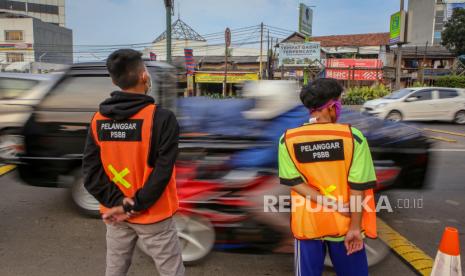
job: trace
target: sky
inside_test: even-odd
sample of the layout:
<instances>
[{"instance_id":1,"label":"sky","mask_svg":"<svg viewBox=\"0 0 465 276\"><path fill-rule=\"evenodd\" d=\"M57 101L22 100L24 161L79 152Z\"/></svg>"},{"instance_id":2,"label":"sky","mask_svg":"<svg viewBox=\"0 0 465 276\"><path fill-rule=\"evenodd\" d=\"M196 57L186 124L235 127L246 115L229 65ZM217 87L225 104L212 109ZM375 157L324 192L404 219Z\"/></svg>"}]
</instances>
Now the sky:
<instances>
[{"instance_id":1,"label":"sky","mask_svg":"<svg viewBox=\"0 0 465 276\"><path fill-rule=\"evenodd\" d=\"M178 16L200 34L207 34L224 31L227 26L232 29L256 25L262 22L269 25L295 31L298 25L298 6L300 2L314 6L313 36L325 35L348 34L389 31L389 21L390 15L399 9L399 0L248 0L175 0L175 12L173 22ZM152 41L165 30L165 9L163 0L66 0L66 21L67 27L73 29L74 45L102 45L147 43Z\"/></svg>"}]
</instances>

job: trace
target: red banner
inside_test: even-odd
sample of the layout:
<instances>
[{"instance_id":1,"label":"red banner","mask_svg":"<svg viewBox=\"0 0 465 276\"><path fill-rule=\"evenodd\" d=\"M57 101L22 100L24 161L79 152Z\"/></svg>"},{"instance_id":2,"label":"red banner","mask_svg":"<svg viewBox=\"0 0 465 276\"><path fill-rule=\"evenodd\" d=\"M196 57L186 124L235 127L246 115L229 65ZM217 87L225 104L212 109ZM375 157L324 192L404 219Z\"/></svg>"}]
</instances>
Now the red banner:
<instances>
[{"instance_id":1,"label":"red banner","mask_svg":"<svg viewBox=\"0 0 465 276\"><path fill-rule=\"evenodd\" d=\"M195 68L195 63L193 55L193 49L184 48L185 58L185 63L187 75L191 76L194 74Z\"/></svg>"},{"instance_id":2,"label":"red banner","mask_svg":"<svg viewBox=\"0 0 465 276\"><path fill-rule=\"evenodd\" d=\"M326 71L326 78L333 78L343 80L349 80L372 81L379 80L383 78L383 71L382 73L383 64L381 60L375 59L328 59L326 63L327 68Z\"/></svg>"}]
</instances>

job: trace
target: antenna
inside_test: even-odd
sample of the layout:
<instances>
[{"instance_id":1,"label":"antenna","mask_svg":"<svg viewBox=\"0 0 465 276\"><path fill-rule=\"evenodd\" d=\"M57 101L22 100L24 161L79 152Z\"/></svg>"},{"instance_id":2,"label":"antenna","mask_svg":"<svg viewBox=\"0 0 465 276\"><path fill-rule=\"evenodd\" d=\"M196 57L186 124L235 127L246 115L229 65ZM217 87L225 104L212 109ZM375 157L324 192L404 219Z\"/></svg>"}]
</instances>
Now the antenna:
<instances>
[{"instance_id":1,"label":"antenna","mask_svg":"<svg viewBox=\"0 0 465 276\"><path fill-rule=\"evenodd\" d=\"M179 0L177 1L178 3L178 19L180 19L180 1Z\"/></svg>"}]
</instances>

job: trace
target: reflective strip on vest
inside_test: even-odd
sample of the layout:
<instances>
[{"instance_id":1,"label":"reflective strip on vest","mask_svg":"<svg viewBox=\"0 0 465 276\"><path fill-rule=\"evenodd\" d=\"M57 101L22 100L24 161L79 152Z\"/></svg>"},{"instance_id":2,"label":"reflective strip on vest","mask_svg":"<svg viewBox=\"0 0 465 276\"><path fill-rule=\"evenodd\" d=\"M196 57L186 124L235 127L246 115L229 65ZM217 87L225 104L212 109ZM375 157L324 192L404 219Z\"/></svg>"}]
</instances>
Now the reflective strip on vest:
<instances>
[{"instance_id":1,"label":"reflective strip on vest","mask_svg":"<svg viewBox=\"0 0 465 276\"><path fill-rule=\"evenodd\" d=\"M131 188L131 184L123 178L130 173L129 169L127 168L126 167L123 171L119 172L110 164L109 163L108 168L110 171L114 176L112 180L113 182L118 184L119 183L127 189L129 189Z\"/></svg>"},{"instance_id":2,"label":"reflective strip on vest","mask_svg":"<svg viewBox=\"0 0 465 276\"><path fill-rule=\"evenodd\" d=\"M99 147L101 162L107 176L121 191L127 197L134 197L137 191L143 188L144 185L152 173L153 169L148 163L148 157L150 153L150 147L156 106L152 104L143 108L137 113L131 117L124 120L113 120L104 116L98 112L94 115L91 126L94 139ZM176 188L175 171L174 167L170 181L161 196L157 202L139 215L128 220L130 223L145 224L154 223L165 219L172 216L177 210L178 206L178 200ZM102 205L100 209L102 213L108 210Z\"/></svg>"},{"instance_id":3,"label":"reflective strip on vest","mask_svg":"<svg viewBox=\"0 0 465 276\"><path fill-rule=\"evenodd\" d=\"M290 157L307 184L319 191L323 195L335 200L341 197L344 203L348 203L350 199L350 189L348 183L348 177L353 156L354 143L351 129L349 125L337 124L310 124L286 131L284 140ZM338 237L343 236L347 233L351 219L337 212L318 207L318 202L307 200L295 191L291 190L292 202L300 202L304 203L292 207L291 217L291 228L296 239L315 239L327 237ZM376 237L376 219L375 212L364 212L362 219L362 227L368 237ZM371 197L369 205L374 207L374 198ZM372 195L372 191L368 190L365 195Z\"/></svg>"}]
</instances>

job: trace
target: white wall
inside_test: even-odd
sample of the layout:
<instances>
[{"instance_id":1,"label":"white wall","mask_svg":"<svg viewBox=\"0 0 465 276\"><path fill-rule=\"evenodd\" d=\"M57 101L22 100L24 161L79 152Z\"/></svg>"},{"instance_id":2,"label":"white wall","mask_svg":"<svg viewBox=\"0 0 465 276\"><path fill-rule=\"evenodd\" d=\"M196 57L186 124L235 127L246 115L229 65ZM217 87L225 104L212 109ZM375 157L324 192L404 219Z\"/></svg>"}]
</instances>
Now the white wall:
<instances>
[{"instance_id":1,"label":"white wall","mask_svg":"<svg viewBox=\"0 0 465 276\"><path fill-rule=\"evenodd\" d=\"M25 50L2 50L0 46L0 63L6 63L6 53L24 53L24 61L28 62L39 61L39 57L46 52L42 59L43 62L65 64L72 63L73 59L73 45L72 31L68 29L44 22L34 18L0 18L0 44L9 44L28 43L33 44L33 49ZM19 30L23 31L23 41L17 41L13 42L9 41L5 41L5 30Z\"/></svg>"},{"instance_id":2,"label":"white wall","mask_svg":"<svg viewBox=\"0 0 465 276\"><path fill-rule=\"evenodd\" d=\"M0 44L6 44L29 43L34 44L33 22L33 18L22 18L18 19L4 18L0 18ZM24 53L24 61L34 61L34 50L3 50L0 47L0 63L6 63L6 59L7 53ZM23 41L16 41L14 42L5 40L5 30L19 30L23 31Z\"/></svg>"},{"instance_id":3,"label":"white wall","mask_svg":"<svg viewBox=\"0 0 465 276\"><path fill-rule=\"evenodd\" d=\"M223 56L225 51L225 45L208 45L208 42L197 41L187 40L173 40L172 45L172 56L184 56L184 48L192 48L194 56L198 57L207 56ZM152 47L144 49L143 53L145 58L149 58L150 52L154 52L157 56L157 60L166 60L166 40L159 41L161 42L154 43ZM260 52L259 49L251 48L237 48L231 47L232 51L232 56L259 56ZM263 52L266 60L266 48Z\"/></svg>"},{"instance_id":4,"label":"white wall","mask_svg":"<svg viewBox=\"0 0 465 276\"><path fill-rule=\"evenodd\" d=\"M411 45L424 46L428 40L429 45L433 45L433 40L434 24L435 16L436 0L409 0L408 3L409 6L408 11L408 27L407 40Z\"/></svg>"}]
</instances>

